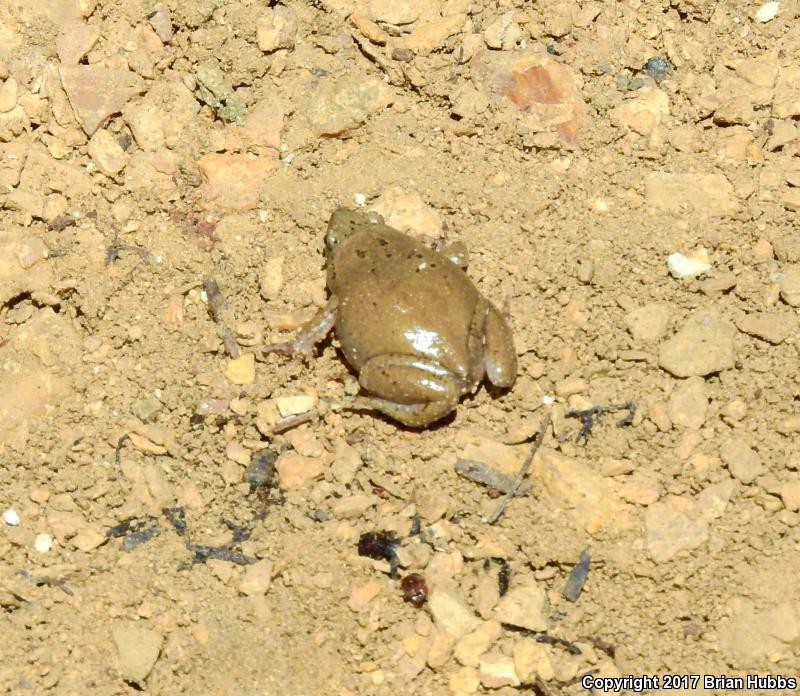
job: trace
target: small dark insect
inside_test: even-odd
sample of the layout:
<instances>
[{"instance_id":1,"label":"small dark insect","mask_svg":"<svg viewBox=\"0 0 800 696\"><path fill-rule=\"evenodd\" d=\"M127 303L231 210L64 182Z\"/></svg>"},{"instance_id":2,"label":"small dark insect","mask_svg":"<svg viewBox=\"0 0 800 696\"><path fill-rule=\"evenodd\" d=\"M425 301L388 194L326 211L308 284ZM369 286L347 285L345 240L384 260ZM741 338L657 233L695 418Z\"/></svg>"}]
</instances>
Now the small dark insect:
<instances>
[{"instance_id":1,"label":"small dark insect","mask_svg":"<svg viewBox=\"0 0 800 696\"><path fill-rule=\"evenodd\" d=\"M500 559L500 569L498 573L498 582L499 596L502 597L506 594L509 588L511 571L509 565L505 559Z\"/></svg>"},{"instance_id":2,"label":"small dark insect","mask_svg":"<svg viewBox=\"0 0 800 696\"><path fill-rule=\"evenodd\" d=\"M390 566L390 577L396 577L398 565L397 548L399 541L396 534L391 531L380 531L376 532L367 532L362 534L358 543L358 552L360 556L365 556L377 560L385 560L389 562Z\"/></svg>"},{"instance_id":3,"label":"small dark insect","mask_svg":"<svg viewBox=\"0 0 800 696\"><path fill-rule=\"evenodd\" d=\"M419 573L412 573L402 579L401 584L404 600L410 603L417 608L421 608L427 600L428 596L428 588L425 580Z\"/></svg>"}]
</instances>

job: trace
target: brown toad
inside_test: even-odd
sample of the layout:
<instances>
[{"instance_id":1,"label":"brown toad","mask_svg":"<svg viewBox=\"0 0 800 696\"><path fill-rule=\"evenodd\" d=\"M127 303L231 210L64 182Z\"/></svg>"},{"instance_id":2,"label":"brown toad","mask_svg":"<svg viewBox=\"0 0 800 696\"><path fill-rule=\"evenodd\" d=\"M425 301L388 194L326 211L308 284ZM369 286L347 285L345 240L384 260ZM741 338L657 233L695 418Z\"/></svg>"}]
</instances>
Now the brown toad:
<instances>
[{"instance_id":1,"label":"brown toad","mask_svg":"<svg viewBox=\"0 0 800 696\"><path fill-rule=\"evenodd\" d=\"M357 371L360 384L370 396L357 399L354 407L375 409L408 426L424 427L454 411L462 394L475 391L485 374L491 383L502 388L514 385L517 363L511 330L502 314L481 295L461 267L443 253L432 249L419 241L386 225L380 216L339 208L332 214L325 237L328 285L331 295L328 306L290 342L268 346L265 350L307 354L333 327L348 363Z\"/></svg>"}]
</instances>

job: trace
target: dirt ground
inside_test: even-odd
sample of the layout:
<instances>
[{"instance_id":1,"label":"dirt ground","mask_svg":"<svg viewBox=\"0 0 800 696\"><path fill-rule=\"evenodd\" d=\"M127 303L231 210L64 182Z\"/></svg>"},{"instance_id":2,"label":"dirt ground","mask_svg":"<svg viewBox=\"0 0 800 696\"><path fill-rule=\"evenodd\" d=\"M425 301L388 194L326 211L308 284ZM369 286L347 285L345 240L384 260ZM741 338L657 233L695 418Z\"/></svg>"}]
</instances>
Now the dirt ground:
<instances>
[{"instance_id":1,"label":"dirt ground","mask_svg":"<svg viewBox=\"0 0 800 696\"><path fill-rule=\"evenodd\" d=\"M674 692L733 693L720 681L703 690L703 675L797 677L800 666L800 320L800 5L796 2L523 2L519 0L319 0L314 3L204 0L4 0L0 5L0 463L0 686L8 694L540 694L586 694L584 677L644 676L688 675ZM323 239L329 216L339 206L377 210L398 230L467 244L470 276L482 294L508 313L520 368L511 390L482 387L435 427L408 429L374 413L340 408L359 386L332 336L309 362L259 350L266 343L284 340L327 302ZM495 524L487 520L510 488L547 413L553 419L525 482ZM404 599L403 579L412 574L426 596L421 608ZM465 467L495 477L490 487L464 476ZM779 682L748 693L789 693ZM436 296L444 318L453 298Z\"/></svg>"}]
</instances>

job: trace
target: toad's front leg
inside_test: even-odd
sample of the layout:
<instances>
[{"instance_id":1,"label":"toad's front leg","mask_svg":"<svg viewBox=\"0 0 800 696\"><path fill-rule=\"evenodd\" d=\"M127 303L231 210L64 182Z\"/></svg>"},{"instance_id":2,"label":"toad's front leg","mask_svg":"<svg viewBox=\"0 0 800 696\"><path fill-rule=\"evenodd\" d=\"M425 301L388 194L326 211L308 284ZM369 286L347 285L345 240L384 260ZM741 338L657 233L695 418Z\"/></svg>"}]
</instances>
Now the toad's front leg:
<instances>
[{"instance_id":1,"label":"toad's front leg","mask_svg":"<svg viewBox=\"0 0 800 696\"><path fill-rule=\"evenodd\" d=\"M288 341L266 345L261 348L262 354L273 352L278 352L294 356L299 355L306 358L311 356L314 346L325 338L336 323L339 304L338 297L332 296L325 307L318 312L315 316L298 331L294 338Z\"/></svg>"}]
</instances>

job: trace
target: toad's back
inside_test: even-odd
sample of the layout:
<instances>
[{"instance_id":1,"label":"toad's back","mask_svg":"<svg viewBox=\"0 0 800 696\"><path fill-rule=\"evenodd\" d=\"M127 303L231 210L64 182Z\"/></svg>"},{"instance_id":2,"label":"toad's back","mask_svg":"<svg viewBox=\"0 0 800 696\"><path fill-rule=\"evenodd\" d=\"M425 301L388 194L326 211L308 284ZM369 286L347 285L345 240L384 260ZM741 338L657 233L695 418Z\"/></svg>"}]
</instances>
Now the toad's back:
<instances>
[{"instance_id":1,"label":"toad's back","mask_svg":"<svg viewBox=\"0 0 800 696\"><path fill-rule=\"evenodd\" d=\"M443 255L430 249L420 242L381 223L366 224L334 248L328 260L328 284L331 292L339 298L339 315L336 326L336 332L348 360L357 370L371 357L388 354L416 355L429 358L456 374L466 376L469 362L469 339L473 318L479 299L478 291L464 272Z\"/></svg>"}]
</instances>

